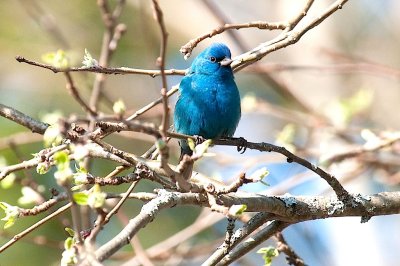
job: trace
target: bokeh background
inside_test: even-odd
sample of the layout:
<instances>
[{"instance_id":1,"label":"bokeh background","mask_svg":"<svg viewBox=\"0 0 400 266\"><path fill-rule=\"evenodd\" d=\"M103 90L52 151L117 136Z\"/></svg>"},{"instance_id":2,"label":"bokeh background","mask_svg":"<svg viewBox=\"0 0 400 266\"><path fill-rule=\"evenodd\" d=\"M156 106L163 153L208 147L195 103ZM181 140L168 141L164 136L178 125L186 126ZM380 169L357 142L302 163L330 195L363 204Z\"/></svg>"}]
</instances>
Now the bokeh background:
<instances>
[{"instance_id":1,"label":"bokeh background","mask_svg":"<svg viewBox=\"0 0 400 266\"><path fill-rule=\"evenodd\" d=\"M237 72L236 77L242 98L243 115L236 135L255 142L264 141L289 146L316 163L324 157L340 151L347 151L366 142L361 135L362 129L368 129L377 134L384 131L397 131L400 126L399 112L400 86L400 19L398 15L400 2L395 0L377 1L375 0L348 1L344 8L304 35L298 43L268 55L259 63L280 85L265 81L264 73L253 73L250 68ZM67 51L73 65L80 66L86 47L95 59L99 55L104 28L96 1L20 0L0 2L0 103L13 107L37 119L42 119L47 113L60 112L66 116L83 113L78 105L66 92L64 75L17 62L14 56L19 55L39 62L43 54L61 49ZM287 240L308 265L398 265L400 254L396 251L399 244L399 216L372 217L368 223L360 224L360 218L340 218L307 222L292 226L283 232ZM289 19L300 11L305 1L241 0L232 1L222 0L213 2L211 10L203 1L187 0L160 0L169 34L167 68L185 69L200 50L215 41L224 42L230 47L234 56L244 52L232 35L225 33L203 42L195 49L192 57L185 61L178 49L190 40L220 25L220 18L236 23L255 21L281 21ZM249 174L265 166L271 172L265 181L272 186L254 185L244 186L244 190L269 194L330 195L331 191L322 179L299 166L287 164L283 156L248 151L243 155L238 154L233 147L214 147L210 150L217 156L203 160L196 169L227 182L244 170ZM149 1L128 0L120 21L128 26L110 65L150 69L156 69L155 60L158 55L160 36L158 26L153 17ZM341 164L329 166L329 171L343 178L343 183L350 191L365 194L398 190L398 153L380 153L369 160L349 160ZM62 243L67 236L62 230L70 222L67 215L46 224L0 255L0 265L58 265L62 250ZM113 100L123 99L130 113L159 97L160 79L137 75L115 75L107 77L105 93ZM172 235L193 222L201 210L194 207L180 207L160 213L159 217L138 235L145 249ZM11 164L26 159L43 147L40 137L32 134L21 134L17 142L28 143L19 146L16 153L9 146L10 135L28 130L0 117L0 154L4 163ZM151 138L137 134L110 138L109 141L118 147L140 154L151 145ZM243 45L249 49L276 36L279 32L253 29L243 29L235 32ZM41 176L30 170L16 173L17 180L33 179L42 186L45 195L50 196L49 188L57 186L50 174ZM19 219L13 227L6 230L0 229L0 244L5 243L14 235L40 219L44 215ZM188 244L206 243L224 235L225 220L204 231ZM7 189L4 185L0 188L0 200L16 205L21 195L22 181ZM94 78L93 73L74 73L73 76L84 98L88 99ZM121 222L114 219L100 236L103 244L121 229ZM236 265L262 265L262 257L254 251ZM103 175L113 169L111 164L94 161L93 174ZM140 208L140 203L128 202L123 209L123 214L131 218ZM308 16L318 15L331 1L316 1ZM142 118L156 123L160 121L161 109L156 107ZM287 87L306 110L280 94L281 86ZM153 184L143 182L136 191L151 191ZM181 76L167 78L169 86L179 83ZM104 102L101 106L101 111L112 113L111 105ZM275 260L275 265L286 265L282 256ZM121 186L107 191L125 191L128 186ZM125 247L123 255L130 256L130 247ZM172 145L176 158L178 151L175 141ZM214 16L217 9L226 18ZM376 161L388 163L383 168ZM264 245L274 245L273 240ZM193 266L200 261L192 261Z\"/></svg>"}]
</instances>

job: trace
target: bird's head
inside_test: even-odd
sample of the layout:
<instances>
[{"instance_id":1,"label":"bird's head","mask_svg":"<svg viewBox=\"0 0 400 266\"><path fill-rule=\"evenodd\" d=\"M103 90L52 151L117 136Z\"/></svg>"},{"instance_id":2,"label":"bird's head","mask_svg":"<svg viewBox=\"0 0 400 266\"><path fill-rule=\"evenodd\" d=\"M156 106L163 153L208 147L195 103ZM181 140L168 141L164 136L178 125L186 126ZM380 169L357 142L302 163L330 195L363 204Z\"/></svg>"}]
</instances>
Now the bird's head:
<instances>
[{"instance_id":1,"label":"bird's head","mask_svg":"<svg viewBox=\"0 0 400 266\"><path fill-rule=\"evenodd\" d=\"M232 70L230 66L232 62L231 57L231 53L229 49L225 44L219 43L214 43L207 48L198 55L193 62L190 71L191 73L195 73L212 75L216 74L217 75L232 74Z\"/></svg>"}]
</instances>

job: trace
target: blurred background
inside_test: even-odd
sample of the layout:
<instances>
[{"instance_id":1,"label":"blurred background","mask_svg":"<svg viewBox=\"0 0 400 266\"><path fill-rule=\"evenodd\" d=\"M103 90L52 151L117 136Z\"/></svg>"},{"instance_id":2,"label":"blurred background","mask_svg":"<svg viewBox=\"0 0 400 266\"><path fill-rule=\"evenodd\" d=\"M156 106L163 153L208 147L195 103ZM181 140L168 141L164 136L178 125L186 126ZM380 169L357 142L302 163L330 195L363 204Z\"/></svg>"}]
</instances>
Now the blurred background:
<instances>
[{"instance_id":1,"label":"blurred background","mask_svg":"<svg viewBox=\"0 0 400 266\"><path fill-rule=\"evenodd\" d=\"M395 0L378 1L362 0L349 2L320 25L306 33L298 43L270 54L259 62L257 67L249 67L236 73L236 80L241 93L243 114L236 135L253 142L269 142L284 146L317 164L338 152L346 152L363 145L371 138L384 136L385 132L395 132L400 126L398 103L400 98L400 20L398 13L400 2ZM82 115L83 111L66 90L64 75L17 62L15 56L20 55L39 62L43 54L61 49L66 50L72 65L81 67L85 48L95 59L99 56L104 28L96 1L60 0L20 0L0 2L0 102L23 112L37 119L42 119L51 113L60 113L67 117L73 114ZM234 57L278 35L279 31L248 29L226 32L199 44L187 62L178 51L182 45L220 25L222 21L233 23L243 23L251 21L285 21L296 15L303 7L305 1L242 0L228 1L160 0L169 34L167 68L186 69L197 54L212 42L225 42L230 48ZM400 243L396 235L400 234L398 215L374 217L367 223L361 224L359 217L304 222L290 227L282 232L288 242L308 265L398 265L400 254L393 251ZM209 150L216 155L203 160L196 165L196 170L228 183L241 172L252 173L266 166L270 174L265 180L270 186L255 184L243 186L243 190L271 195L332 195L331 190L322 179L297 165L287 163L283 156L248 150L245 154L238 154L235 147L214 147ZM135 68L156 69L155 61L159 53L160 34L149 1L129 0L119 21L128 27L109 65L116 67L125 66ZM366 194L399 190L399 146L390 149L324 166L330 172L336 175L350 192ZM68 214L42 226L0 255L0 265L58 265L67 233L62 229L70 223ZM112 101L123 100L130 114L160 96L161 79L138 75L107 75L104 92ZM0 117L0 163L10 165L26 159L43 148L40 135L30 134L23 127ZM140 232L139 239L144 248L148 248L185 228L199 219L200 209L187 206L162 212L153 223ZM15 172L14 182L1 182L0 201L21 206L22 188L34 180L45 197L50 198L50 188L57 186L50 173L41 177L33 170ZM204 255L210 254L223 238L227 220L222 219L191 239L180 244L180 251L190 253L202 244L212 247ZM125 134L106 139L115 146L140 155L152 145L152 139L140 134ZM133 201L125 204L118 220L114 219L100 235L103 244L121 230L123 221L139 211L141 204ZM38 217L28 217L18 220L14 226L6 230L0 229L0 246L16 234L42 218L43 214ZM88 99L95 75L91 73L73 73L74 80L83 98ZM111 171L115 165L94 160L92 174L102 176ZM261 256L254 250L235 265L263 265ZM316 1L305 20L306 21L321 13L332 1ZM167 256L159 265L198 265L201 259L175 261ZM159 123L162 110L156 107L139 119ZM107 265L119 265L121 261L132 256L131 248L127 247ZM154 184L142 182L134 191L152 191ZM99 108L105 113L112 113L112 104L104 100ZM170 76L167 83L170 87L179 83L181 76ZM174 163L178 154L178 147L175 141L171 143ZM284 256L279 256L272 265L285 265ZM126 185L106 190L123 192L127 189ZM275 245L271 240L261 246ZM176 97L171 97L172 111Z\"/></svg>"}]
</instances>

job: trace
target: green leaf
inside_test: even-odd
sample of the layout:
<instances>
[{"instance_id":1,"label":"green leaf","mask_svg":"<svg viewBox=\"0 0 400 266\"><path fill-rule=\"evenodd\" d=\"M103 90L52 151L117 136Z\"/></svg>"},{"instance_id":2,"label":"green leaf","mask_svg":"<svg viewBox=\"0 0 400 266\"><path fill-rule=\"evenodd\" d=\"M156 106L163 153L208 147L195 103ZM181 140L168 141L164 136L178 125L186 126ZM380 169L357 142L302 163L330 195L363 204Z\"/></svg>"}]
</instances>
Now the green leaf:
<instances>
[{"instance_id":1,"label":"green leaf","mask_svg":"<svg viewBox=\"0 0 400 266\"><path fill-rule=\"evenodd\" d=\"M4 228L5 229L9 228L15 224L16 219L12 217L10 217L4 225L3 229Z\"/></svg>"},{"instance_id":2,"label":"green leaf","mask_svg":"<svg viewBox=\"0 0 400 266\"><path fill-rule=\"evenodd\" d=\"M64 246L65 250L71 249L74 243L73 237L68 237L64 242Z\"/></svg>"},{"instance_id":3,"label":"green leaf","mask_svg":"<svg viewBox=\"0 0 400 266\"><path fill-rule=\"evenodd\" d=\"M73 238L74 237L68 237L64 242L64 247L65 249L62 254L61 265L62 266L68 266L75 265L78 261L77 255L76 253L76 249L74 248L75 242Z\"/></svg>"},{"instance_id":4,"label":"green leaf","mask_svg":"<svg viewBox=\"0 0 400 266\"><path fill-rule=\"evenodd\" d=\"M70 61L67 55L66 56L66 52L60 49L55 52L45 53L47 54L42 55L42 60L46 63L58 68L68 68L69 66L69 61Z\"/></svg>"},{"instance_id":5,"label":"green leaf","mask_svg":"<svg viewBox=\"0 0 400 266\"><path fill-rule=\"evenodd\" d=\"M60 186L64 186L67 182L72 181L74 173L70 167L70 162L68 153L65 151L59 151L54 154L53 157L57 167L57 171L53 174L57 182Z\"/></svg>"},{"instance_id":6,"label":"green leaf","mask_svg":"<svg viewBox=\"0 0 400 266\"><path fill-rule=\"evenodd\" d=\"M73 198L76 203L80 205L88 205L88 194L85 192L75 192L77 193L73 193Z\"/></svg>"},{"instance_id":7,"label":"green leaf","mask_svg":"<svg viewBox=\"0 0 400 266\"><path fill-rule=\"evenodd\" d=\"M275 248L271 246L267 247L260 248L256 253L263 254L264 264L266 266L270 266L272 262L273 259L279 255L279 251Z\"/></svg>"},{"instance_id":8,"label":"green leaf","mask_svg":"<svg viewBox=\"0 0 400 266\"><path fill-rule=\"evenodd\" d=\"M12 206L7 203L5 202L0 202L0 208L5 211L6 211L9 206Z\"/></svg>"},{"instance_id":9,"label":"green leaf","mask_svg":"<svg viewBox=\"0 0 400 266\"><path fill-rule=\"evenodd\" d=\"M84 185L82 184L78 185L76 185L71 187L71 189L70 187L71 191L76 191L80 190L84 188Z\"/></svg>"},{"instance_id":10,"label":"green leaf","mask_svg":"<svg viewBox=\"0 0 400 266\"><path fill-rule=\"evenodd\" d=\"M67 152L65 151L58 151L60 152L56 152L53 156L53 158L55 161L57 168L65 168L66 165L70 166L69 165L69 157Z\"/></svg>"},{"instance_id":11,"label":"green leaf","mask_svg":"<svg viewBox=\"0 0 400 266\"><path fill-rule=\"evenodd\" d=\"M76 232L72 229L68 227L65 227L64 230L68 233L70 237L74 237L75 233Z\"/></svg>"},{"instance_id":12,"label":"green leaf","mask_svg":"<svg viewBox=\"0 0 400 266\"><path fill-rule=\"evenodd\" d=\"M251 175L250 179L254 181L252 182L260 182L264 184L268 184L262 181L265 177L269 175L269 172L266 167L263 167L257 170Z\"/></svg>"},{"instance_id":13,"label":"green leaf","mask_svg":"<svg viewBox=\"0 0 400 266\"><path fill-rule=\"evenodd\" d=\"M10 227L14 224L16 220L19 216L19 208L16 206L9 205L8 203L4 202L0 202L0 208L4 210L5 212L5 217L0 220L5 221L6 221L5 226L4 224L4 229L6 229Z\"/></svg>"},{"instance_id":14,"label":"green leaf","mask_svg":"<svg viewBox=\"0 0 400 266\"><path fill-rule=\"evenodd\" d=\"M99 208L103 206L105 202L106 198L106 193L102 192L100 186L101 185L95 184L92 190L89 194L88 196L87 203L91 208Z\"/></svg>"},{"instance_id":15,"label":"green leaf","mask_svg":"<svg viewBox=\"0 0 400 266\"><path fill-rule=\"evenodd\" d=\"M239 204L241 205L232 205L229 209L228 213L233 216L239 216L243 214L247 209L247 205L243 204Z\"/></svg>"},{"instance_id":16,"label":"green leaf","mask_svg":"<svg viewBox=\"0 0 400 266\"><path fill-rule=\"evenodd\" d=\"M36 172L41 175L46 174L50 169L50 164L47 162L42 162L38 164L36 168Z\"/></svg>"}]
</instances>

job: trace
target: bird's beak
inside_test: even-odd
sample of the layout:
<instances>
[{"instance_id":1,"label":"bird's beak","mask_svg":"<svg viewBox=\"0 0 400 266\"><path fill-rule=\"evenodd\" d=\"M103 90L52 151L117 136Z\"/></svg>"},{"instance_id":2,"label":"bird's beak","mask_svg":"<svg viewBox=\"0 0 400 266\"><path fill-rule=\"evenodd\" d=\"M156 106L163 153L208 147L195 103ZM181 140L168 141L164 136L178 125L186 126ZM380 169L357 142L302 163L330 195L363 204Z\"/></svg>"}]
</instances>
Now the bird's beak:
<instances>
[{"instance_id":1,"label":"bird's beak","mask_svg":"<svg viewBox=\"0 0 400 266\"><path fill-rule=\"evenodd\" d=\"M223 66L229 66L233 61L232 59L228 58L224 58L224 59L220 61L220 65Z\"/></svg>"}]
</instances>

